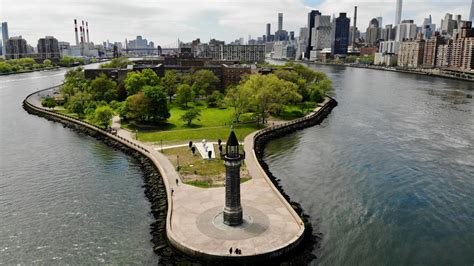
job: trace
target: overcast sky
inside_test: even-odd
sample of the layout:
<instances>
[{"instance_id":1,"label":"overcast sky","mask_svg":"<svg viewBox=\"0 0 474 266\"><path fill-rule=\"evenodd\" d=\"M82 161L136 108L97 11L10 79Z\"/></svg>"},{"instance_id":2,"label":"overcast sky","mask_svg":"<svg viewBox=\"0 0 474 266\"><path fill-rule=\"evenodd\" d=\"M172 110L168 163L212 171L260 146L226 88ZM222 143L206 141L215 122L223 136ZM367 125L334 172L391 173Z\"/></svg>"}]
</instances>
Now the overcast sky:
<instances>
[{"instance_id":1,"label":"overcast sky","mask_svg":"<svg viewBox=\"0 0 474 266\"><path fill-rule=\"evenodd\" d=\"M205 42L212 38L229 41L242 37L247 41L249 34L254 38L265 34L265 23L271 23L273 33L277 26L277 13L284 12L284 29L298 33L300 28L306 25L308 12L312 9L318 9L324 14L332 15L334 13L347 12L349 17L353 17L353 6L358 5L358 28L364 33L371 18L382 16L384 25L394 23L396 0L142 0L136 1L122 0L0 0L0 20L8 22L10 37L21 35L32 45L36 45L38 38L48 35L54 36L61 41L75 43L73 19L89 21L90 40L98 44L106 40L123 42L126 38L130 40L139 35L165 47L177 43L177 39L188 41L198 38ZM431 14L434 22L439 27L440 22L445 13L461 14L463 18L467 18L472 0L404 0L402 19L414 19L417 24L422 24L423 18Z\"/></svg>"}]
</instances>

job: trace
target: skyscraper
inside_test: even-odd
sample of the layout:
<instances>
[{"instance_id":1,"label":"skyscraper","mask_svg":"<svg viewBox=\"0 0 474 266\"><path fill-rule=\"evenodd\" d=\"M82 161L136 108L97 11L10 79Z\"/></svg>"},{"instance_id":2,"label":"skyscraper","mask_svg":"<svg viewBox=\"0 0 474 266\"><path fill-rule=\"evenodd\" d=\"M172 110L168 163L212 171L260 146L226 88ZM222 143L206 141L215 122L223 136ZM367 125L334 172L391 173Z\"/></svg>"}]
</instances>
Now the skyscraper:
<instances>
[{"instance_id":1,"label":"skyscraper","mask_svg":"<svg viewBox=\"0 0 474 266\"><path fill-rule=\"evenodd\" d=\"M283 13L278 13L278 31L282 31L283 29Z\"/></svg>"},{"instance_id":2,"label":"skyscraper","mask_svg":"<svg viewBox=\"0 0 474 266\"><path fill-rule=\"evenodd\" d=\"M400 24L401 20L402 10L402 0L397 0L396 13L395 23L396 25Z\"/></svg>"},{"instance_id":3,"label":"skyscraper","mask_svg":"<svg viewBox=\"0 0 474 266\"><path fill-rule=\"evenodd\" d=\"M350 19L348 18L346 13L340 13L338 17L334 20L333 25L333 37L331 46L333 55L347 55L349 42Z\"/></svg>"},{"instance_id":4,"label":"skyscraper","mask_svg":"<svg viewBox=\"0 0 474 266\"><path fill-rule=\"evenodd\" d=\"M269 23L267 23L266 28L266 34L267 42L272 41L270 40L271 30L271 24Z\"/></svg>"},{"instance_id":5,"label":"skyscraper","mask_svg":"<svg viewBox=\"0 0 474 266\"><path fill-rule=\"evenodd\" d=\"M310 54L312 43L311 44L312 36L312 29L314 28L315 24L315 18L317 15L321 15L321 13L317 10L312 10L312 11L308 13L308 23L307 27L308 31L308 37L306 49L305 54L305 58L309 59L310 58Z\"/></svg>"},{"instance_id":6,"label":"skyscraper","mask_svg":"<svg viewBox=\"0 0 474 266\"><path fill-rule=\"evenodd\" d=\"M51 36L47 36L44 38L40 38L38 41L37 50L40 58L43 59L60 59L60 53L59 44L57 39Z\"/></svg>"},{"instance_id":7,"label":"skyscraper","mask_svg":"<svg viewBox=\"0 0 474 266\"><path fill-rule=\"evenodd\" d=\"M474 0L472 0L471 4L470 13L469 20L474 23Z\"/></svg>"},{"instance_id":8,"label":"skyscraper","mask_svg":"<svg viewBox=\"0 0 474 266\"><path fill-rule=\"evenodd\" d=\"M381 32L381 28L379 24L379 20L376 18L374 18L370 21L369 26L366 31L366 43L372 46L375 46L379 40L380 38Z\"/></svg>"},{"instance_id":9,"label":"skyscraper","mask_svg":"<svg viewBox=\"0 0 474 266\"><path fill-rule=\"evenodd\" d=\"M8 30L8 26L7 22L2 22L2 44L3 42L2 49L2 55L5 56L6 56L6 50L7 44L9 37Z\"/></svg>"}]
</instances>

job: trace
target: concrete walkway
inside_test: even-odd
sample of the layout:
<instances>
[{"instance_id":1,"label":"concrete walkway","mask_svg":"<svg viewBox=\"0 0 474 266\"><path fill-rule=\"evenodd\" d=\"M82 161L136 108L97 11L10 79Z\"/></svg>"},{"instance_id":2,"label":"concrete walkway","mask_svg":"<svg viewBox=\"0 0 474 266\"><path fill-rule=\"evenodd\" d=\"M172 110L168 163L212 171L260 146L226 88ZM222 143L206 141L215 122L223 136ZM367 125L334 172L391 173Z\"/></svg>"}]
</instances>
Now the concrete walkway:
<instances>
[{"instance_id":1,"label":"concrete walkway","mask_svg":"<svg viewBox=\"0 0 474 266\"><path fill-rule=\"evenodd\" d=\"M179 175L172 164L165 155L159 152L152 146L137 141L134 137L134 133L120 128L120 121L119 117L114 117L112 127L117 129L117 135L132 143L138 144L146 149L157 166L165 180L170 208L167 219L167 235L171 243L180 250L190 255L197 255L210 257L247 256L267 254L275 255L298 242L304 233L304 226L302 221L273 185L258 163L253 148L253 141L254 133L246 137L244 141L244 147L246 154L245 163L252 179L241 185L241 195L244 218L245 223L236 227L230 227L222 224L222 213L224 206L224 188L214 188L204 189L188 185L182 183ZM241 255L229 254L229 248L241 250ZM117 137L111 135L111 139Z\"/></svg>"},{"instance_id":2,"label":"concrete walkway","mask_svg":"<svg viewBox=\"0 0 474 266\"><path fill-rule=\"evenodd\" d=\"M172 164L165 155L159 152L160 148L148 146L134 139L133 134L127 130L121 129L119 118L114 118L112 127L118 129L118 134L132 142L139 143L147 148L159 163L163 176L167 178L172 190L172 215L168 235L172 243L176 243L191 254L204 254L214 256L249 256L268 253L284 248L298 240L304 231L304 226L301 220L272 184L258 163L253 150L253 141L254 133L246 137L244 141L244 148L247 156L245 163L252 179L241 185L242 205L245 223L238 227L230 227L222 224L221 214L224 208L225 188L209 188L205 189L183 184L179 175ZM230 247L242 249L242 255L229 254ZM187 146L187 144L170 146L165 148Z\"/></svg>"}]
</instances>

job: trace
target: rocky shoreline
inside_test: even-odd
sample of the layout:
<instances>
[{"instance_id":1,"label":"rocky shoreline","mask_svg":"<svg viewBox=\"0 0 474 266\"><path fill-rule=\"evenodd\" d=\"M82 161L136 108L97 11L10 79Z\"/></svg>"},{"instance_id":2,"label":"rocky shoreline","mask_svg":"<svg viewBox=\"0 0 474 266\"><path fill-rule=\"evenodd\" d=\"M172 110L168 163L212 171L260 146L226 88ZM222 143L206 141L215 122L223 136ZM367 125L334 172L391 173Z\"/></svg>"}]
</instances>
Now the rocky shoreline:
<instances>
[{"instance_id":1,"label":"rocky shoreline","mask_svg":"<svg viewBox=\"0 0 474 266\"><path fill-rule=\"evenodd\" d=\"M60 117L45 111L41 111L33 107L27 102L28 96L23 103L23 107L28 113L43 117L48 120L61 123L65 127L75 130L75 131L92 137L117 150L119 150L135 159L140 165L143 172L144 184L144 192L151 205L151 213L156 220L150 226L151 242L153 243L154 251L160 258L160 264L174 264L178 263L195 264L203 264L212 265L219 262L203 261L189 257L171 246L166 235L166 225L168 209L168 202L165 185L161 175L155 164L146 156L140 152L109 137L102 132ZM293 202L280 185L279 181L270 171L268 166L263 159L265 145L271 140L277 138L282 137L297 130L319 124L330 112L338 103L332 99L322 109L322 111L313 117L299 121L287 126L266 131L258 135L255 139L255 153L260 164L275 186L305 223L305 232L302 242L293 250L282 257L272 261L272 264L284 264L286 263L307 264L316 258L312 252L319 243L322 235L314 232L308 215L305 214L299 203Z\"/></svg>"}]
</instances>

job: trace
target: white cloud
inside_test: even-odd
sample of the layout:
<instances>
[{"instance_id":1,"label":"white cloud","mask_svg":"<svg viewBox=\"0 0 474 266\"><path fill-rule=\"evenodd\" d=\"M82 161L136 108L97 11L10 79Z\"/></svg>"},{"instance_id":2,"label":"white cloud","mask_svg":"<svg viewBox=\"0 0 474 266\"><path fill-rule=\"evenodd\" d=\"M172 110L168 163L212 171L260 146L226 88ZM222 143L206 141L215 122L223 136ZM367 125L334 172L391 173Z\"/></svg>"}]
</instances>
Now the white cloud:
<instances>
[{"instance_id":1,"label":"white cloud","mask_svg":"<svg viewBox=\"0 0 474 266\"><path fill-rule=\"evenodd\" d=\"M112 41L122 41L126 38L130 39L140 35L161 45L176 43L178 38L188 41L198 37L203 41L215 38L227 41L250 35L256 37L265 34L265 23L272 23L272 32L277 28L277 13L284 12L284 29L298 33L300 27L305 26L307 19L307 14L310 9L318 9L325 14L347 12L351 18L354 5L359 6L358 19L358 28L364 31L370 19L380 15L384 17L384 24L392 23L395 15L395 0L321 0L319 5L308 7L300 0L146 0L136 1L120 0L109 1L99 0L50 0L46 1L36 0L1 0L2 20L8 21L10 36L23 35L31 45L36 45L37 39L45 35L52 35L61 40L74 42L73 18L89 21L91 39L97 43L108 39ZM404 3L404 18L414 18L416 23L421 23L422 19L432 13L435 24L439 24L442 16L447 12L466 16L470 5L470 0L429 0L417 0Z\"/></svg>"}]
</instances>

